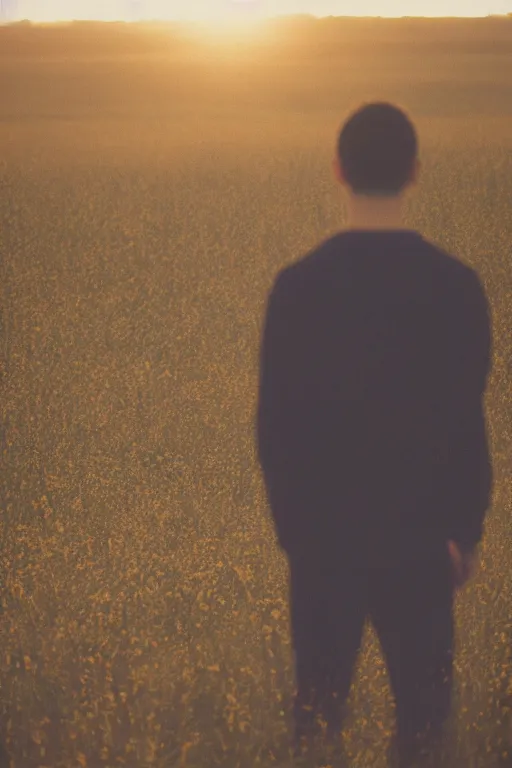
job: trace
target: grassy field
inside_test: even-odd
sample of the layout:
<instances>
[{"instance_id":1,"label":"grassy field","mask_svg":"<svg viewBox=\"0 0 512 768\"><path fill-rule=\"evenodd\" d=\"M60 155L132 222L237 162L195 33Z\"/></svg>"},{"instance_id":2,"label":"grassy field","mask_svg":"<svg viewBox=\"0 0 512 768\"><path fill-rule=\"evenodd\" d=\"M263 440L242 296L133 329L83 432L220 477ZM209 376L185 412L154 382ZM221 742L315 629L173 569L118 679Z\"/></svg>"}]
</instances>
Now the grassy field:
<instances>
[{"instance_id":1,"label":"grassy field","mask_svg":"<svg viewBox=\"0 0 512 768\"><path fill-rule=\"evenodd\" d=\"M79 27L72 29L0 29L0 249L3 297L1 508L0 736L11 754L10 768L245 767L278 765L271 748L284 732L294 684L287 609L287 564L277 548L254 451L254 417L261 325L267 293L277 270L344 225L343 199L331 178L329 165L339 125L351 108L366 99L393 99L410 110L418 124L424 173L422 183L408 203L406 222L477 269L486 285L493 311L494 363L487 400L495 473L495 492L478 576L458 600L457 698L448 766L512 766L512 732L508 710L501 704L512 676L511 434L512 430L512 21L373 21L284 26L254 46L221 46L171 38L167 30ZM352 714L344 735L352 766L382 768L393 717L387 674L373 633L368 631L351 698Z\"/></svg>"}]
</instances>

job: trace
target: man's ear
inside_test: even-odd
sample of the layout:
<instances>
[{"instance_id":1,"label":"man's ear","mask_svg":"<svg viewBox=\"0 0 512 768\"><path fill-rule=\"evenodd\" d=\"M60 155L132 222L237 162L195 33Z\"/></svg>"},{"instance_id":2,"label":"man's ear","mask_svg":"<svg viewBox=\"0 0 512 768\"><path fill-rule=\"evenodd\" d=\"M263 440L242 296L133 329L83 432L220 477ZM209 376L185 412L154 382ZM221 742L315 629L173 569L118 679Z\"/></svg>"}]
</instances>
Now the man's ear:
<instances>
[{"instance_id":1,"label":"man's ear","mask_svg":"<svg viewBox=\"0 0 512 768\"><path fill-rule=\"evenodd\" d=\"M419 176L422 169L420 160L417 158L414 163L410 178L410 185L415 186L418 182Z\"/></svg>"},{"instance_id":2,"label":"man's ear","mask_svg":"<svg viewBox=\"0 0 512 768\"><path fill-rule=\"evenodd\" d=\"M344 185L345 181L343 172L338 156L335 156L332 161L332 167L334 175L338 183Z\"/></svg>"}]
</instances>

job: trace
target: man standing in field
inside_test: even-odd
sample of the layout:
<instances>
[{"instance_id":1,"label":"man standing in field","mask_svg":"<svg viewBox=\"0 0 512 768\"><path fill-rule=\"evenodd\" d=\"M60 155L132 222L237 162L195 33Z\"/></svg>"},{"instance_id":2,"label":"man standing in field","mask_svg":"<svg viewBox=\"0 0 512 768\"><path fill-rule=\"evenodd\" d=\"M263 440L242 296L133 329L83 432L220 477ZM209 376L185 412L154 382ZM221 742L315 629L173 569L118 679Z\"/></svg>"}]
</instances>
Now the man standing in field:
<instances>
[{"instance_id":1,"label":"man standing in field","mask_svg":"<svg viewBox=\"0 0 512 768\"><path fill-rule=\"evenodd\" d=\"M408 766L439 742L450 707L454 647L453 594L471 575L493 484L482 400L490 367L491 336L488 303L476 272L401 223L402 194L418 179L418 137L407 115L388 103L363 105L343 126L334 167L338 179L348 192L349 220L348 227L278 274L269 297L261 353L261 372L258 411L258 451L279 542L289 559L291 620L297 684L294 709L296 745L312 744L323 720L329 740L337 740L366 618L371 618L385 655L395 698L399 765Z\"/></svg>"}]
</instances>

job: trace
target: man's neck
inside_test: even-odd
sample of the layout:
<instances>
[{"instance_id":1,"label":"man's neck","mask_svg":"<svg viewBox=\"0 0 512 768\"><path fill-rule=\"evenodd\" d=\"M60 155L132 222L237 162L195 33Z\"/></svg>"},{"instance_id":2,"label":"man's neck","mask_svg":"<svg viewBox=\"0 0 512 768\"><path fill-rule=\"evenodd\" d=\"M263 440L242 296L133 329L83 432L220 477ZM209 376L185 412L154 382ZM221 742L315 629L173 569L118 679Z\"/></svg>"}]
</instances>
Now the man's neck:
<instances>
[{"instance_id":1,"label":"man's neck","mask_svg":"<svg viewBox=\"0 0 512 768\"><path fill-rule=\"evenodd\" d=\"M348 200L348 219L346 229L365 230L403 230L404 226L402 210L403 204L401 197L385 198L376 198L359 195L351 195Z\"/></svg>"}]
</instances>

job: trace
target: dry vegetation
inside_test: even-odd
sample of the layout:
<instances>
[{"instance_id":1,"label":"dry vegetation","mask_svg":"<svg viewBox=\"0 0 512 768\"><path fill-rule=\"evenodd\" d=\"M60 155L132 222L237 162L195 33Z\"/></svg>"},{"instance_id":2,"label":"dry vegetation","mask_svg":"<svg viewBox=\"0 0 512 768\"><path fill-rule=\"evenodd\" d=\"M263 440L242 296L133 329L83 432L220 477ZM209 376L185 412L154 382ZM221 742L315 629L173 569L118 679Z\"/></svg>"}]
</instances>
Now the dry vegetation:
<instances>
[{"instance_id":1,"label":"dry vegetation","mask_svg":"<svg viewBox=\"0 0 512 768\"><path fill-rule=\"evenodd\" d=\"M408 223L480 270L493 307L495 361L487 400L497 485L479 575L458 603L457 707L449 766L511 765L508 709L499 706L507 687L512 624L511 500L512 208L512 20L482 22L356 22L282 28L256 47L221 49L183 40L175 45L168 31L105 29L84 25L67 30L0 29L0 251L2 260L4 376L2 380L0 706L2 737L12 756L11 768L275 766L270 747L283 733L294 680L288 636L286 563L276 548L254 452L254 417L260 328L267 292L277 270L343 225L342 200L330 177L329 161L337 127L349 108L366 97L397 100L412 111L421 130L424 179L408 208ZM372 633L367 633L345 738L356 768L382 767L392 715L387 676Z\"/></svg>"}]
</instances>

